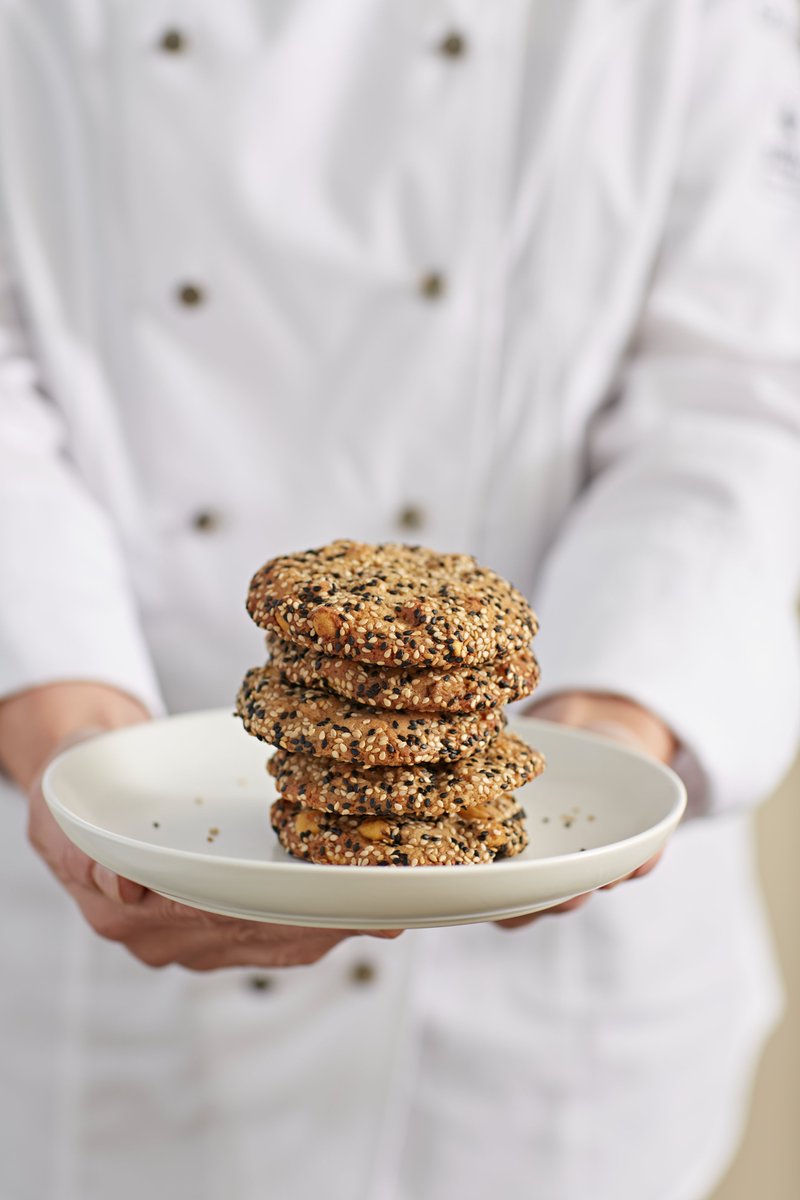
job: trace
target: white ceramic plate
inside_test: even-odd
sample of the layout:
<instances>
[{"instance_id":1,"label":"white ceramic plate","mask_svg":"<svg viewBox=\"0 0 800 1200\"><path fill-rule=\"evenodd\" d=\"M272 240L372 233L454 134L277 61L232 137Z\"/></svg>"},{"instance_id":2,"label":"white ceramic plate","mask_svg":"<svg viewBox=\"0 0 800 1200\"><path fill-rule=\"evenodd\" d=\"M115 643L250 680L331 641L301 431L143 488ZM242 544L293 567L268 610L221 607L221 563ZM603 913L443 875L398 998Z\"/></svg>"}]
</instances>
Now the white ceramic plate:
<instances>
[{"instance_id":1,"label":"white ceramic plate","mask_svg":"<svg viewBox=\"0 0 800 1200\"><path fill-rule=\"evenodd\" d=\"M547 755L545 775L518 791L528 815L530 846L521 856L496 863L472 866L399 868L318 866L291 859L278 844L268 821L273 784L264 767L270 749L247 734L227 709L171 717L101 736L66 751L51 764L43 780L45 798L62 829L88 855L118 873L187 904L227 915L286 924L368 929L436 926L501 918L535 911L609 882L634 870L662 847L677 824L685 806L685 791L677 776L654 761L597 736L529 719L511 721L513 730Z\"/></svg>"}]
</instances>

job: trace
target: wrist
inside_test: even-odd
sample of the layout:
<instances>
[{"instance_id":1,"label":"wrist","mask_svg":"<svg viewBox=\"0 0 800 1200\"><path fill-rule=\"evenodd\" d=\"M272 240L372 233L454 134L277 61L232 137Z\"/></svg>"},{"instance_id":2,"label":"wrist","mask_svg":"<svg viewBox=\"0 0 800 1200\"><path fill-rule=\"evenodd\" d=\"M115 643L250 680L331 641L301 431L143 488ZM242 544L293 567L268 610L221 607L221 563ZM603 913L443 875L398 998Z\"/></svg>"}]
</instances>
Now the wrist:
<instances>
[{"instance_id":1,"label":"wrist","mask_svg":"<svg viewBox=\"0 0 800 1200\"><path fill-rule=\"evenodd\" d=\"M528 715L580 728L591 729L634 745L663 762L669 762L676 752L678 743L671 729L655 714L627 698L611 694L588 692L569 692L554 696L532 705L526 711Z\"/></svg>"},{"instance_id":2,"label":"wrist","mask_svg":"<svg viewBox=\"0 0 800 1200\"><path fill-rule=\"evenodd\" d=\"M119 689L103 684L85 682L50 683L12 696L0 702L0 769L24 790L28 790L53 755L71 742L90 735L146 720L149 714L141 703Z\"/></svg>"}]
</instances>

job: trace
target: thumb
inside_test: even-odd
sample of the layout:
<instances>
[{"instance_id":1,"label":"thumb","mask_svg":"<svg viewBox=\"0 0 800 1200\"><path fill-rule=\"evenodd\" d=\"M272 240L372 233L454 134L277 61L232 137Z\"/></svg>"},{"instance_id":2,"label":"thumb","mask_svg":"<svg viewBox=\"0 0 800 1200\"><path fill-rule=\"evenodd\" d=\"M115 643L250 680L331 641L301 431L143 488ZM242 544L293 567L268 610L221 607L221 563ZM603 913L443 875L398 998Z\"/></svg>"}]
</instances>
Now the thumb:
<instances>
[{"instance_id":1,"label":"thumb","mask_svg":"<svg viewBox=\"0 0 800 1200\"><path fill-rule=\"evenodd\" d=\"M147 889L135 882L118 875L103 865L95 862L92 866L90 872L91 880L99 892L107 899L113 902L129 905L138 903L144 898Z\"/></svg>"}]
</instances>

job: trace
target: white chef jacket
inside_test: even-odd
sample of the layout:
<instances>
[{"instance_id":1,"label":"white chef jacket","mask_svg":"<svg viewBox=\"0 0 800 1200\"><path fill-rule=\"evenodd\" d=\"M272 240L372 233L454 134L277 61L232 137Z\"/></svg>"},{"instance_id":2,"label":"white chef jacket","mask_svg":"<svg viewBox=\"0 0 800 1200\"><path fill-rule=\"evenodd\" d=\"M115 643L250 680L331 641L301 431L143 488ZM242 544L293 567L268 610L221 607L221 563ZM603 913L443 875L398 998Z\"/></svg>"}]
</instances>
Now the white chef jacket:
<instances>
[{"instance_id":1,"label":"white chef jacket","mask_svg":"<svg viewBox=\"0 0 800 1200\"><path fill-rule=\"evenodd\" d=\"M0 694L56 679L103 679L143 698L155 712L226 704L264 646L242 610L249 574L268 556L340 537L411 540L476 554L530 594L541 616L542 695L576 687L627 694L661 715L680 736L693 813L654 875L512 935L486 926L408 934L393 944L353 938L314 967L270 973L151 971L93 934L24 846L22 804L9 788L0 796L0 870L13 918L2 928L0 1190L4 1200L130 1200L152 1196L357 1200L529 1200L700 1200L732 1149L754 1060L779 1003L751 870L746 810L770 790L792 756L800 712L800 678L793 610L800 552L800 104L792 0L236 0L0 0Z\"/></svg>"}]
</instances>

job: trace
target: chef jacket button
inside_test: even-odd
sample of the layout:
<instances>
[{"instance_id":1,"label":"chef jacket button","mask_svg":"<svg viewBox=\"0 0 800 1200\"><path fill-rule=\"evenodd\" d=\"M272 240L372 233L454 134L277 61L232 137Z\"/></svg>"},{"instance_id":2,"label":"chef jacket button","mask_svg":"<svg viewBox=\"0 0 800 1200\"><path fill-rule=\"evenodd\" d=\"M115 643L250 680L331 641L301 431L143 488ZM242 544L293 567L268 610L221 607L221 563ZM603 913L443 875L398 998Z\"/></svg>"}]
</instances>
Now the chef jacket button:
<instances>
[{"instance_id":1,"label":"chef jacket button","mask_svg":"<svg viewBox=\"0 0 800 1200\"><path fill-rule=\"evenodd\" d=\"M185 37L178 29L170 28L163 33L159 43L160 49L165 52L175 54L183 52L187 46L187 42Z\"/></svg>"},{"instance_id":2,"label":"chef jacket button","mask_svg":"<svg viewBox=\"0 0 800 1200\"><path fill-rule=\"evenodd\" d=\"M247 981L247 985L250 990L261 993L269 991L274 987L274 979L267 975L251 975Z\"/></svg>"},{"instance_id":3,"label":"chef jacket button","mask_svg":"<svg viewBox=\"0 0 800 1200\"><path fill-rule=\"evenodd\" d=\"M411 532L420 530L425 525L425 514L420 506L413 504L408 504L400 510L397 516L397 523L400 528L406 531Z\"/></svg>"},{"instance_id":4,"label":"chef jacket button","mask_svg":"<svg viewBox=\"0 0 800 1200\"><path fill-rule=\"evenodd\" d=\"M454 31L450 31L442 40L439 44L438 51L442 56L450 58L458 58L463 57L467 49L467 42L463 35Z\"/></svg>"},{"instance_id":5,"label":"chef jacket button","mask_svg":"<svg viewBox=\"0 0 800 1200\"><path fill-rule=\"evenodd\" d=\"M195 284L190 283L186 283L179 286L177 293L178 299L183 306L188 307L197 307L204 303L206 297L201 287Z\"/></svg>"},{"instance_id":6,"label":"chef jacket button","mask_svg":"<svg viewBox=\"0 0 800 1200\"><path fill-rule=\"evenodd\" d=\"M350 981L354 984L360 986L366 985L373 982L376 977L376 969L372 964L366 961L358 961L352 965L350 972Z\"/></svg>"},{"instance_id":7,"label":"chef jacket button","mask_svg":"<svg viewBox=\"0 0 800 1200\"><path fill-rule=\"evenodd\" d=\"M422 297L428 300L435 300L440 298L444 294L445 288L445 278L438 272L432 271L423 275L419 281L419 292Z\"/></svg>"},{"instance_id":8,"label":"chef jacket button","mask_svg":"<svg viewBox=\"0 0 800 1200\"><path fill-rule=\"evenodd\" d=\"M221 514L212 510L200 510L193 515L192 520L192 527L197 531L203 533L209 533L217 531L222 526L222 518Z\"/></svg>"}]
</instances>

